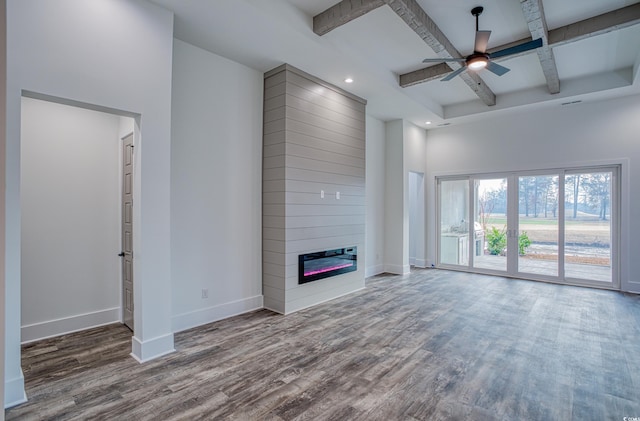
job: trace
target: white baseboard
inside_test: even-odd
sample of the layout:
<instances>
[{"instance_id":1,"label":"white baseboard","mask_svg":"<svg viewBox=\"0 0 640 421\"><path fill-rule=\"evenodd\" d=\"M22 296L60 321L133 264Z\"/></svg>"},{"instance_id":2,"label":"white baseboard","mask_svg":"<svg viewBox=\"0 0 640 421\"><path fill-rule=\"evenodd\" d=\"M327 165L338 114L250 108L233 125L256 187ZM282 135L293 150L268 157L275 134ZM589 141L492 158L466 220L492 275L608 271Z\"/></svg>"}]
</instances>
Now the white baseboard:
<instances>
[{"instance_id":1,"label":"white baseboard","mask_svg":"<svg viewBox=\"0 0 640 421\"><path fill-rule=\"evenodd\" d=\"M13 379L9 379L5 380L4 389L4 403L5 401L4 409L9 408L23 403L27 401L27 398L24 386L24 377L20 369L20 376Z\"/></svg>"},{"instance_id":2,"label":"white baseboard","mask_svg":"<svg viewBox=\"0 0 640 421\"><path fill-rule=\"evenodd\" d=\"M411 266L416 264L416 258L414 257L409 257L409 265Z\"/></svg>"},{"instance_id":3,"label":"white baseboard","mask_svg":"<svg viewBox=\"0 0 640 421\"><path fill-rule=\"evenodd\" d=\"M427 266L427 261L424 259L415 259L415 261L414 265L419 268L426 268Z\"/></svg>"},{"instance_id":4,"label":"white baseboard","mask_svg":"<svg viewBox=\"0 0 640 421\"><path fill-rule=\"evenodd\" d=\"M210 323L247 312L263 308L263 295L259 295L198 310L174 316L172 319L172 324L173 332L177 332Z\"/></svg>"},{"instance_id":5,"label":"white baseboard","mask_svg":"<svg viewBox=\"0 0 640 421\"><path fill-rule=\"evenodd\" d=\"M410 273L410 266L408 265L403 265L385 264L384 268L386 269L383 271L394 274L405 275Z\"/></svg>"},{"instance_id":6,"label":"white baseboard","mask_svg":"<svg viewBox=\"0 0 640 421\"><path fill-rule=\"evenodd\" d=\"M373 266L372 266L365 268L365 278L366 278L377 275L384 272L384 266L381 264Z\"/></svg>"},{"instance_id":7,"label":"white baseboard","mask_svg":"<svg viewBox=\"0 0 640 421\"><path fill-rule=\"evenodd\" d=\"M81 314L63 318L22 326L21 331L21 343L23 344L43 339L57 336L100 326L113 323L120 321L120 308L117 307L89 313Z\"/></svg>"},{"instance_id":8,"label":"white baseboard","mask_svg":"<svg viewBox=\"0 0 640 421\"><path fill-rule=\"evenodd\" d=\"M140 363L144 363L171 353L175 352L174 343L174 337L173 332L165 335L154 338L144 341L142 341L135 336L132 339L132 351L130 355Z\"/></svg>"}]
</instances>

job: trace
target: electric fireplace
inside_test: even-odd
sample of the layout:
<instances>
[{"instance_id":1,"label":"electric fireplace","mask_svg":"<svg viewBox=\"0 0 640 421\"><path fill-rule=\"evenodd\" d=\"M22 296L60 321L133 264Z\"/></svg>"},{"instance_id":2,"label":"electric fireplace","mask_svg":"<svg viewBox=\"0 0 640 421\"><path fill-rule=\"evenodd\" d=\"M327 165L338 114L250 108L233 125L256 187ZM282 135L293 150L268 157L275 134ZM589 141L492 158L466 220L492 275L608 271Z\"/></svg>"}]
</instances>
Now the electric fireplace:
<instances>
[{"instance_id":1,"label":"electric fireplace","mask_svg":"<svg viewBox=\"0 0 640 421\"><path fill-rule=\"evenodd\" d=\"M299 277L298 284L302 284L313 281L357 270L357 247L342 248L322 251L299 255L298 260Z\"/></svg>"}]
</instances>

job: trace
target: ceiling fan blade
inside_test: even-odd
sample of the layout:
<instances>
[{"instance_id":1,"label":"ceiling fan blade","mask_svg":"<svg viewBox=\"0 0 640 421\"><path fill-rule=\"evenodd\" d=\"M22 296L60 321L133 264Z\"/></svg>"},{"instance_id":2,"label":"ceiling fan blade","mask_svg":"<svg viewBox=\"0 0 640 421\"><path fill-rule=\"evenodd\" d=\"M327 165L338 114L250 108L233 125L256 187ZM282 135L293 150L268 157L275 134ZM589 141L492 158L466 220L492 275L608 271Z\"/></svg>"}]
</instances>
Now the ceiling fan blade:
<instances>
[{"instance_id":1,"label":"ceiling fan blade","mask_svg":"<svg viewBox=\"0 0 640 421\"><path fill-rule=\"evenodd\" d=\"M452 79L461 73L466 70L466 66L462 66L462 67L454 71L442 79L440 80L443 81L448 81Z\"/></svg>"},{"instance_id":2,"label":"ceiling fan blade","mask_svg":"<svg viewBox=\"0 0 640 421\"><path fill-rule=\"evenodd\" d=\"M539 39L534 40L498 51L490 54L490 58L493 59L506 56L515 54L531 50L541 47L543 43L541 38L537 38Z\"/></svg>"},{"instance_id":3,"label":"ceiling fan blade","mask_svg":"<svg viewBox=\"0 0 640 421\"><path fill-rule=\"evenodd\" d=\"M452 62L464 62L467 60L464 58L437 58L431 59L427 58L422 61L424 63L431 63Z\"/></svg>"},{"instance_id":4,"label":"ceiling fan blade","mask_svg":"<svg viewBox=\"0 0 640 421\"><path fill-rule=\"evenodd\" d=\"M474 51L476 52L485 53L486 51L489 40L490 34L491 36L491 31L488 31L484 30L482 31L476 31Z\"/></svg>"},{"instance_id":5,"label":"ceiling fan blade","mask_svg":"<svg viewBox=\"0 0 640 421\"><path fill-rule=\"evenodd\" d=\"M510 69L508 68L493 62L489 61L487 64L486 69L490 71L498 76L501 76L510 71Z\"/></svg>"}]
</instances>

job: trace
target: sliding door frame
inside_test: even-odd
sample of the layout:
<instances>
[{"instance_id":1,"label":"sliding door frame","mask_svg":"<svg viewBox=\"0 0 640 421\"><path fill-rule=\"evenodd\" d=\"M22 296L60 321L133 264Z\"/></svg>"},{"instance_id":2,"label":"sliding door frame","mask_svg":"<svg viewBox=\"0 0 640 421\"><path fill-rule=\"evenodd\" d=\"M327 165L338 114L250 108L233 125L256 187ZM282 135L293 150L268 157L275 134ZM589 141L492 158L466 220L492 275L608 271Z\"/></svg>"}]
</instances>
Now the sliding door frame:
<instances>
[{"instance_id":1,"label":"sliding door frame","mask_svg":"<svg viewBox=\"0 0 640 421\"><path fill-rule=\"evenodd\" d=\"M621 274L620 247L622 239L622 209L624 205L622 193L625 169L621 162L614 162L561 168L547 168L518 171L435 176L436 192L436 268L518 278L554 283L621 290ZM474 267L474 227L476 208L475 180L507 178L507 250L518 250L519 224L519 176L558 176L558 267L557 276L520 272L518 265L518 252L507 252L507 267L506 271ZM610 249L611 283L565 276L565 261L566 203L565 184L567 175L591 172L611 172L610 211ZM467 180L469 184L468 189L468 223L469 227L468 244L469 256L467 265L445 264L441 262L441 216L442 209L441 182Z\"/></svg>"}]
</instances>

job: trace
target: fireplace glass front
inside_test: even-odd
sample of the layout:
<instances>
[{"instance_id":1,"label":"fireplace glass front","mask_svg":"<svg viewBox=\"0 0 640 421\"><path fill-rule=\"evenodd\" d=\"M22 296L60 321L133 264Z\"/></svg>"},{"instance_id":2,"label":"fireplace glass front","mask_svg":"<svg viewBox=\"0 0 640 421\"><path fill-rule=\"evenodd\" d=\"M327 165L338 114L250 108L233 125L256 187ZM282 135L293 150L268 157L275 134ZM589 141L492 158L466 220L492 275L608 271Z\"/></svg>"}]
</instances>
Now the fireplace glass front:
<instances>
[{"instance_id":1,"label":"fireplace glass front","mask_svg":"<svg viewBox=\"0 0 640 421\"><path fill-rule=\"evenodd\" d=\"M299 278L298 283L301 284L357 270L357 247L342 248L322 251L299 255L298 263L299 271Z\"/></svg>"}]
</instances>

